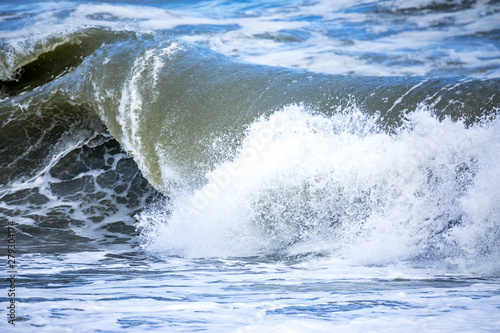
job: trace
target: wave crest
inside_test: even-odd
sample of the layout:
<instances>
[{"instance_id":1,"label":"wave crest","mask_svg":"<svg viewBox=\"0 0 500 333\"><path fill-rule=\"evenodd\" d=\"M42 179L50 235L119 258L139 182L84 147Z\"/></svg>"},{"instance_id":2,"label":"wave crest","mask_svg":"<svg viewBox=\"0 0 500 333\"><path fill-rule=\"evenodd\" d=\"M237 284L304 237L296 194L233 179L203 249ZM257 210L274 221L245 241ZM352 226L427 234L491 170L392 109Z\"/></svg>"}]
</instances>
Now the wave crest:
<instances>
[{"instance_id":1,"label":"wave crest","mask_svg":"<svg viewBox=\"0 0 500 333\"><path fill-rule=\"evenodd\" d=\"M499 252L491 238L498 237L500 191L493 188L491 179L499 180L498 165L499 148L498 131L500 123L496 121L466 129L462 122L438 121L428 110L420 109L410 114L407 121L392 134L385 133L377 124L377 117L365 115L354 107L329 117L309 111L299 106L289 106L267 117L263 117L251 125L235 158L222 163L206 175L206 185L192 192L173 197L166 205L152 207L138 216L144 246L148 251L190 256L231 256L279 253L289 255L312 253L324 253L365 263L378 264L401 260L449 260L450 264L468 264L481 258L492 265L491 256L498 257ZM479 246L486 236L491 247Z\"/></svg>"}]
</instances>

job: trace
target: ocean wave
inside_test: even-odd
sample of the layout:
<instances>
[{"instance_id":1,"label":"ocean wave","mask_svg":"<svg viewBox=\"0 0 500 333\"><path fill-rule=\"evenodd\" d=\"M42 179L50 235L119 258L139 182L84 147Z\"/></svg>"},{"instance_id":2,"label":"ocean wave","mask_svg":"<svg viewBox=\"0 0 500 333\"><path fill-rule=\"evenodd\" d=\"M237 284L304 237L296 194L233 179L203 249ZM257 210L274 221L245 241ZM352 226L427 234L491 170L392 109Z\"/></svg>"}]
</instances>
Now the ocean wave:
<instances>
[{"instance_id":1,"label":"ocean wave","mask_svg":"<svg viewBox=\"0 0 500 333\"><path fill-rule=\"evenodd\" d=\"M58 165L91 138L112 136L133 159L141 173L151 185L169 197L167 206L148 210L138 216L144 244L148 250L195 256L202 254L225 255L252 255L277 251L285 253L328 252L352 258L364 256L354 248L368 249L375 263L401 259L422 258L497 258L499 250L493 245L478 250L485 237L496 237L497 213L494 208L498 199L494 189L486 189L489 206L475 213L474 206L485 178L495 177L495 145L488 145L486 140L498 141L494 134L500 102L500 80L445 77L380 77L334 75L254 64L228 57L203 47L153 34L92 28L74 32L32 54L31 61L15 70L19 73L15 80L3 81L5 97L0 103L2 126L2 169L8 171L2 181L8 198L22 190L16 184L32 184L32 190L48 176L47 194L32 193L42 204L46 195L77 200L82 196L93 202L85 192L103 188L98 179L109 169L119 168L104 157L109 153L101 152L100 163L63 179L53 176ZM201 195L215 189L217 194L201 210L196 208ZM237 178L229 177L227 188L218 188L228 168L241 170ZM110 186L110 196L120 201L119 184ZM475 236L465 242L468 227L474 229ZM277 132L268 128L277 119L281 125ZM254 160L247 157L257 146L259 150ZM95 207L106 207L105 194ZM88 211L85 220L92 221L95 216ZM15 143L6 138L19 135ZM128 216L137 212L135 208L129 208ZM101 215L108 208L95 208ZM47 70L50 75L44 76L39 68Z\"/></svg>"},{"instance_id":2,"label":"ocean wave","mask_svg":"<svg viewBox=\"0 0 500 333\"><path fill-rule=\"evenodd\" d=\"M386 331L495 331L500 325L498 319L500 259L500 47L500 2L493 0L361 0L185 1L115 0L19 1L0 1L0 220L8 239L9 304L0 331L9 331L14 324L28 331L270 331Z\"/></svg>"}]
</instances>

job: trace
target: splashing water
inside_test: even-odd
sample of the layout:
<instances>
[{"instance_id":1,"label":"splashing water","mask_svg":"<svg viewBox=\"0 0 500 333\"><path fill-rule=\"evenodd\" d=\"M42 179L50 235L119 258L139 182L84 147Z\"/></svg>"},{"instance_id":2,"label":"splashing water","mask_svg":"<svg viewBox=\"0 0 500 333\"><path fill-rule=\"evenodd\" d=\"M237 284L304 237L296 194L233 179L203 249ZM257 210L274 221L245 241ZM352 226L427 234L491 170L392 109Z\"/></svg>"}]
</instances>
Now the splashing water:
<instances>
[{"instance_id":1,"label":"splashing water","mask_svg":"<svg viewBox=\"0 0 500 333\"><path fill-rule=\"evenodd\" d=\"M494 264L499 253L497 247L481 248L485 237L498 238L498 217L499 190L492 185L498 180L498 141L499 122L495 121L466 128L461 122L439 121L423 108L411 113L403 125L388 133L377 126L377 118L366 116L354 107L329 117L307 110L300 106L290 106L252 124L247 130L244 141L235 158L222 163L206 175L207 184L192 192L179 194L166 203L138 215L144 247L151 251L190 256L246 256L282 252L286 254L327 253L360 263L377 264L416 259L446 260L451 264ZM481 193L489 193L487 200L480 199Z\"/></svg>"}]
</instances>

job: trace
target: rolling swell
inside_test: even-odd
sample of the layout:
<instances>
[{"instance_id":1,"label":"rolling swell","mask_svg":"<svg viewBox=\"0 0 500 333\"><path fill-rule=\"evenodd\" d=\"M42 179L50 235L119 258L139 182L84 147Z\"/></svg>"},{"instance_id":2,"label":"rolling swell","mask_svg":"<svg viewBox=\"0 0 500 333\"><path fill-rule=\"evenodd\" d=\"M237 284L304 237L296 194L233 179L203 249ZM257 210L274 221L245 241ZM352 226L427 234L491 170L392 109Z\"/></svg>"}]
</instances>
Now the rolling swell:
<instances>
[{"instance_id":1,"label":"rolling swell","mask_svg":"<svg viewBox=\"0 0 500 333\"><path fill-rule=\"evenodd\" d=\"M40 40L25 41L19 45L3 45L6 52L2 53L2 71L0 111L0 168L0 218L4 221L14 219L19 222L19 241L30 245L26 252L56 253L94 249L101 243L125 243L136 234L133 217L149 200L158 195L142 176L136 165L111 136L91 105L83 96L87 75L77 69L104 44L128 37L126 33L120 33L97 29L85 29ZM71 93L70 84L75 84Z\"/></svg>"},{"instance_id":2,"label":"rolling swell","mask_svg":"<svg viewBox=\"0 0 500 333\"><path fill-rule=\"evenodd\" d=\"M201 185L204 173L226 156L208 156L202 142L211 136L223 133L228 141L241 141L244 130L260 116L270 114L290 104L299 104L326 115L333 115L340 109L354 104L368 114L377 114L382 125L389 130L398 126L407 114L415 110L420 105L429 105L433 113L441 119L446 116L462 120L467 126L498 113L500 79L393 77L375 77L327 75L276 67L256 65L238 61L199 47L168 40L165 36L156 35L110 32L99 28L76 32L50 43L45 42L31 48L46 50L41 54L35 53L28 64L15 67L10 73L11 79L2 81L3 92L12 96L2 101L4 123L14 126L9 119L17 118L15 122L25 121L29 123L44 123L35 117L51 120L60 118L56 110L72 109L71 113L64 112L64 124L73 124L87 117L86 125L96 113L111 133L135 159L147 178L155 187L168 192L161 169L162 150L168 155L169 163L185 182ZM229 151L236 146L228 144ZM17 60L18 65L27 61ZM31 145L32 141L19 147Z\"/></svg>"},{"instance_id":3,"label":"rolling swell","mask_svg":"<svg viewBox=\"0 0 500 333\"><path fill-rule=\"evenodd\" d=\"M329 75L245 63L220 55L209 50L178 42L161 39L157 36L138 36L119 46L106 45L97 52L82 66L89 79L74 86L85 86L83 96L80 91L70 91L73 96L80 96L96 110L112 134L135 159L147 179L158 189L168 193L174 184L197 186L204 183L204 174L230 155L242 140L245 129L262 115L269 115L289 104L299 104L329 117L347 106L355 105L369 115L377 114L381 124L389 131L398 126L408 113L416 110L419 105L427 105L440 120L447 116L464 121L466 126L498 113L500 79L431 78L409 77L372 77ZM208 149L214 136L224 141L225 151L221 152Z\"/></svg>"},{"instance_id":4,"label":"rolling swell","mask_svg":"<svg viewBox=\"0 0 500 333\"><path fill-rule=\"evenodd\" d=\"M3 96L13 96L25 91L38 87L54 79L67 73L82 63L83 60L105 43L117 40L122 34L95 28L90 28L71 32L64 32L35 40L18 40L11 42L4 41L1 46L3 51L0 57L0 91Z\"/></svg>"},{"instance_id":5,"label":"rolling swell","mask_svg":"<svg viewBox=\"0 0 500 333\"><path fill-rule=\"evenodd\" d=\"M128 34L122 34L99 29L84 29L75 32L50 36L43 39L19 42L3 45L5 51L1 56L2 69L1 73L0 90L3 97L0 101L0 119L2 126L1 136L2 168L9 171L1 174L0 183L14 180L16 169L18 178L32 175L45 165L44 158L50 155L53 147L64 142L66 137L80 137L88 138L100 133L106 133L106 128L87 99L83 97L83 87L89 77L77 69L93 53L108 42L126 38ZM13 136L17 140L10 140Z\"/></svg>"},{"instance_id":6,"label":"rolling swell","mask_svg":"<svg viewBox=\"0 0 500 333\"><path fill-rule=\"evenodd\" d=\"M55 43L40 54L15 63L3 87L5 97L0 103L2 126L2 168L7 171L2 178L2 213L9 216L16 214L41 226L62 230L61 240L83 235L88 227L109 231L108 238L114 240L134 235L132 217L158 195L145 181L139 172L157 189L171 197L166 205L154 206L138 216L144 246L151 250L192 256L250 254L283 251L294 253L334 251L351 258L355 247L386 248L377 260L445 257L451 253L466 253L471 258L497 258L499 252L494 243L498 215L494 208L496 192L487 187L485 179L494 177L495 147L488 146L488 140L495 142L500 85L500 79L338 76L250 64L156 34L113 33L101 29L75 33L82 42ZM480 212L473 205L482 192L491 193L490 205ZM54 196L60 201L47 211L43 206ZM67 220L59 216L79 216L84 218ZM50 75L37 76L41 67ZM134 158L135 166L121 148ZM18 208L20 196L25 210ZM401 156L410 156L409 161L401 161ZM372 164L367 164L359 157L366 157ZM492 246L478 247L483 241Z\"/></svg>"}]
</instances>

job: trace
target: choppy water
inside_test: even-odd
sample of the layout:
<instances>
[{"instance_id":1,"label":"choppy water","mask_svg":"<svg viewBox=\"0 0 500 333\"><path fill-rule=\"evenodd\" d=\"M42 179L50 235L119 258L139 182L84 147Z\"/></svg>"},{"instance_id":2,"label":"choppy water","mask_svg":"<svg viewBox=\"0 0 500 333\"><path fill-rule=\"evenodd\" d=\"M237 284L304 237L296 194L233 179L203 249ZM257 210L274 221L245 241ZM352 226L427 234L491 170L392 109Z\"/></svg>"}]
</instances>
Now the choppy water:
<instances>
[{"instance_id":1,"label":"choppy water","mask_svg":"<svg viewBox=\"0 0 500 333\"><path fill-rule=\"evenodd\" d=\"M496 1L396 1L261 1L5 2L0 3L0 205L5 257L0 328L19 331L302 332L500 331L500 119L500 4ZM13 298L15 306L15 326L8 322Z\"/></svg>"}]
</instances>

